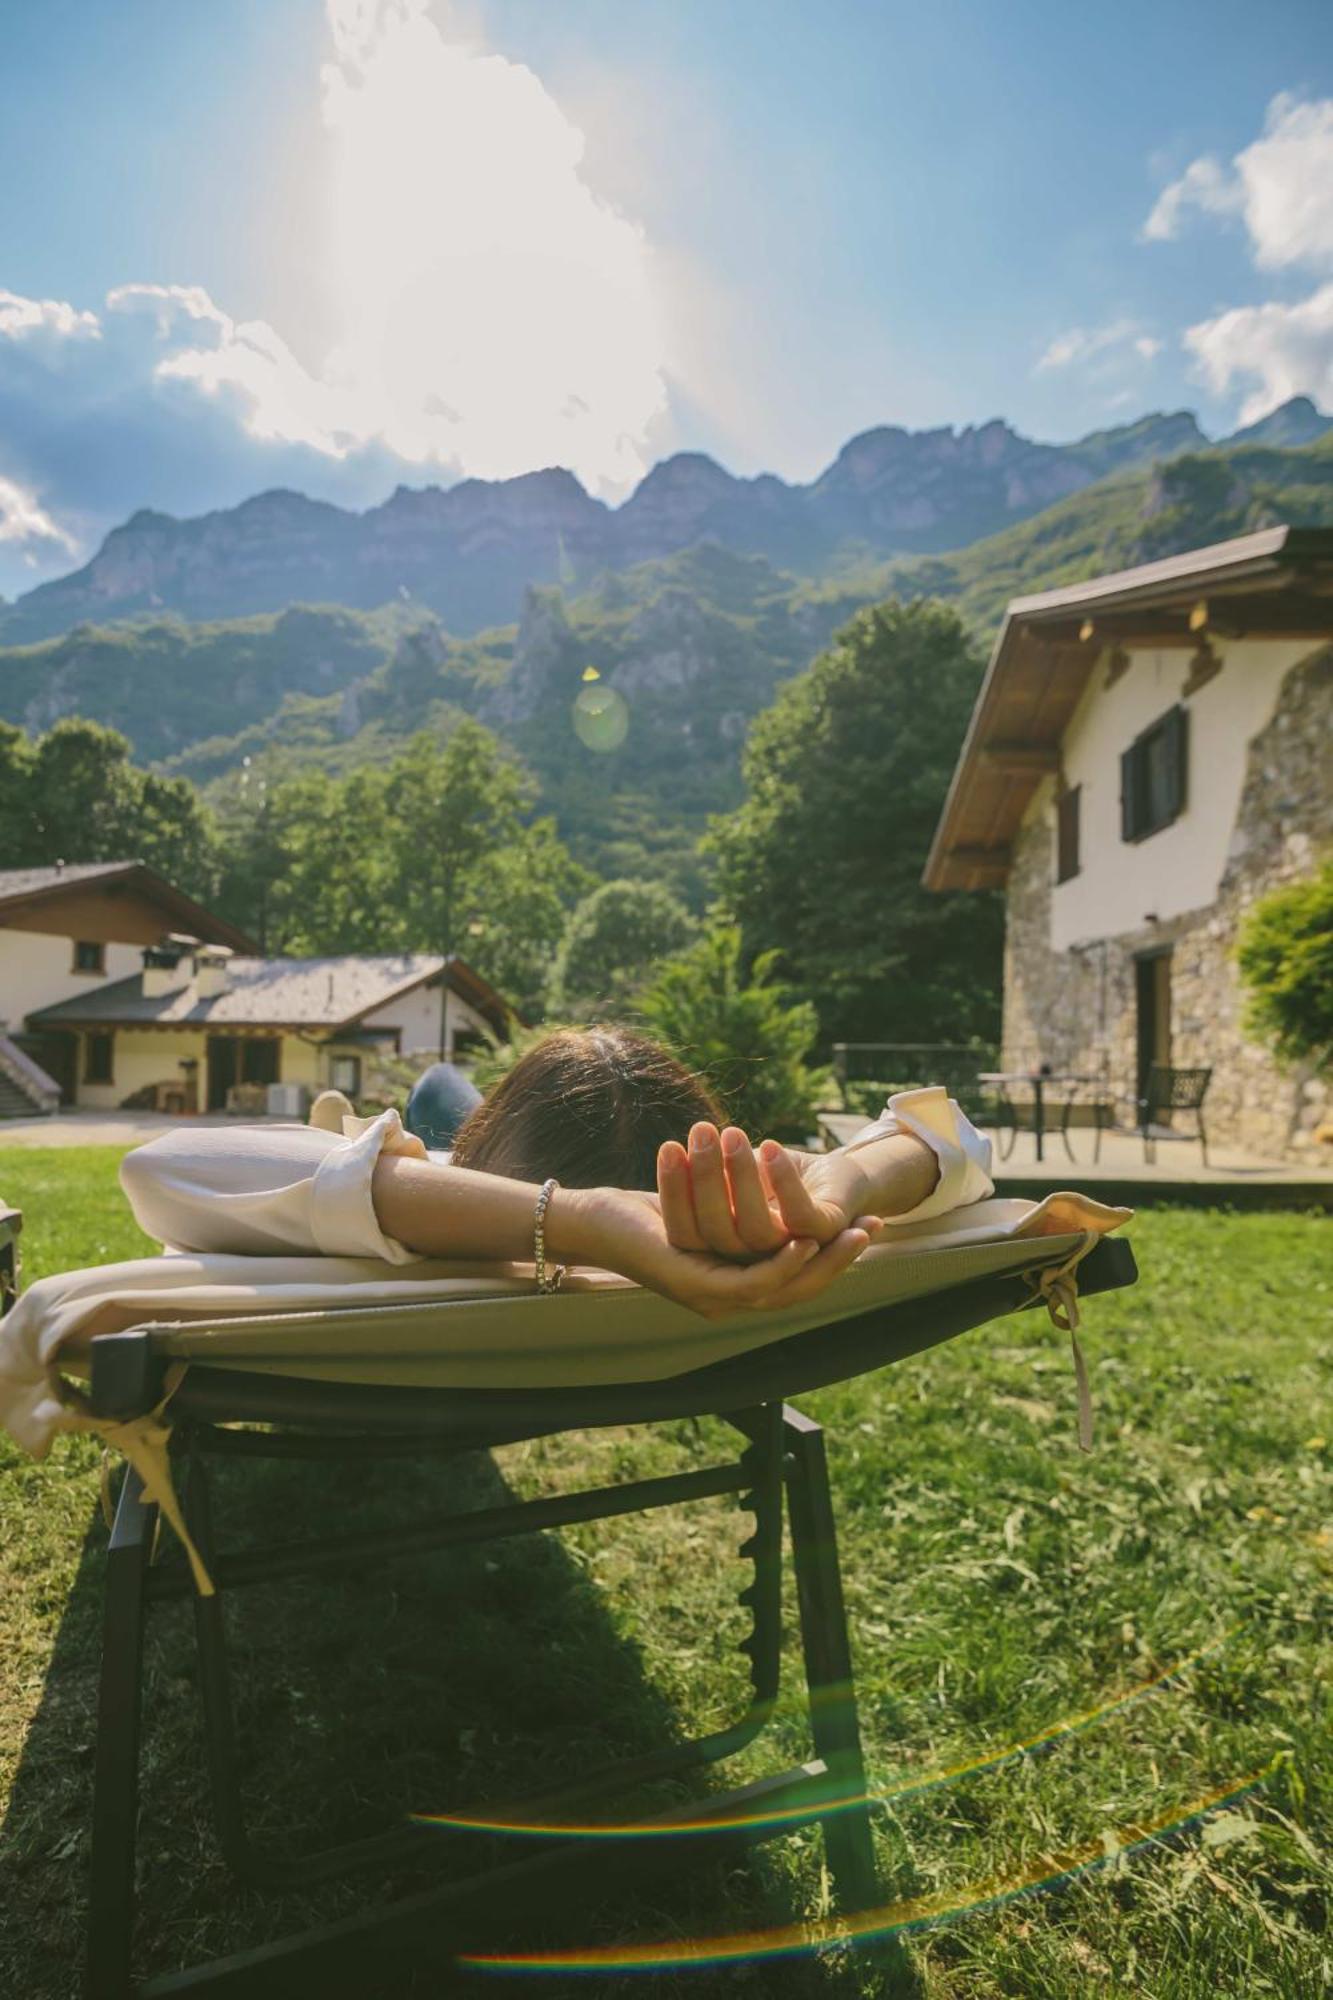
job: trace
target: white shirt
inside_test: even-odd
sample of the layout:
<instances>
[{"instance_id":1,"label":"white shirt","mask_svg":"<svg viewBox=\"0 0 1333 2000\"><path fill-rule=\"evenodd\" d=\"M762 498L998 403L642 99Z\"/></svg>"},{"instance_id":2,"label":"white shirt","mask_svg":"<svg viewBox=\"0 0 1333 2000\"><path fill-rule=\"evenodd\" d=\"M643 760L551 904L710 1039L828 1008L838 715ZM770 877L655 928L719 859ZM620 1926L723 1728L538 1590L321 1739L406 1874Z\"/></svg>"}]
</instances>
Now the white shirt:
<instances>
[{"instance_id":1,"label":"white shirt","mask_svg":"<svg viewBox=\"0 0 1333 2000\"><path fill-rule=\"evenodd\" d=\"M398 1113L392 1109L371 1120L348 1120L342 1136L311 1127L250 1125L181 1128L128 1153L120 1166L121 1183L138 1222L148 1235L177 1250L245 1255L374 1257L396 1265L420 1261L419 1255L383 1232L375 1213L371 1189L373 1170L382 1151L449 1162L449 1153L429 1153L420 1140L403 1129ZM896 1226L933 1217L993 1194L990 1145L940 1086L895 1094L880 1117L850 1142L849 1151L896 1132L912 1133L927 1145L939 1161L939 1177L930 1194L910 1212L887 1219Z\"/></svg>"}]
</instances>

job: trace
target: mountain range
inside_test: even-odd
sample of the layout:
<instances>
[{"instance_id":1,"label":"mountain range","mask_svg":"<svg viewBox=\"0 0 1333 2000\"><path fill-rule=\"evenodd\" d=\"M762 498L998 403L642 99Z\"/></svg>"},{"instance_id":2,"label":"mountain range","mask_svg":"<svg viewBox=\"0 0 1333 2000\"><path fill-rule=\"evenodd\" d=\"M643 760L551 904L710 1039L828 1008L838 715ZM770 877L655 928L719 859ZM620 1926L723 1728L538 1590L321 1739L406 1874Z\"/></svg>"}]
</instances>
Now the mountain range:
<instances>
[{"instance_id":1,"label":"mountain range","mask_svg":"<svg viewBox=\"0 0 1333 2000\"><path fill-rule=\"evenodd\" d=\"M347 767L388 758L418 729L446 733L461 713L473 714L513 745L539 778L542 801L579 857L601 873L657 876L697 901L702 886L695 844L711 813L732 807L742 795L740 752L750 721L788 677L802 670L859 607L891 597L933 596L955 605L982 655L1009 598L1186 550L1279 522L1333 526L1333 431L1311 445L1252 438L1117 471L960 551L902 556L848 555L825 575L798 575L766 558L703 540L666 556L603 572L581 588L527 584L515 621L463 636L422 605L398 602L369 611L326 602L204 623L165 612L71 629L35 643L0 647L0 719L38 733L63 716L85 715L123 731L139 760L190 778L221 799L233 796L238 768ZM590 755L569 723L589 665L628 702L630 733L613 758Z\"/></svg>"},{"instance_id":2,"label":"mountain range","mask_svg":"<svg viewBox=\"0 0 1333 2000\"><path fill-rule=\"evenodd\" d=\"M262 493L234 507L185 520L144 509L112 531L87 565L0 608L0 645L47 638L76 626L171 612L195 621L277 612L291 603L329 602L361 610L402 603L437 613L452 634L463 636L516 619L531 584L585 588L595 579L708 541L804 576L824 576L878 559L959 549L1020 522L1107 478L1213 448L1308 445L1333 428L1308 398L1298 397L1212 448L1192 413L1157 414L1062 445L1030 441L1000 420L958 430L878 427L851 439L818 479L801 486L772 475L737 478L703 453L681 452L657 464L623 503L613 508L589 494L570 471L552 468L501 481L469 479L447 489L399 487L384 503L359 514L283 489Z\"/></svg>"}]
</instances>

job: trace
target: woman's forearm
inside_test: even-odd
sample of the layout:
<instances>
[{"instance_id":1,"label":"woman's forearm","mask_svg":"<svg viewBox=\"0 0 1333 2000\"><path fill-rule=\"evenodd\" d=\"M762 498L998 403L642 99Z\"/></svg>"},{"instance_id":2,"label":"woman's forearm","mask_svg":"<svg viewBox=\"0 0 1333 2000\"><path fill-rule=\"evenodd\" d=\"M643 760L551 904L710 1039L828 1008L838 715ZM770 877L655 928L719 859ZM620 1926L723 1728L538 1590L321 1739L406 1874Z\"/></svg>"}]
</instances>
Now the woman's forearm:
<instances>
[{"instance_id":1,"label":"woman's forearm","mask_svg":"<svg viewBox=\"0 0 1333 2000\"><path fill-rule=\"evenodd\" d=\"M934 1191L939 1179L939 1162L930 1148L913 1134L897 1133L869 1143L845 1156L849 1165L866 1178L866 1198L861 1212L886 1217L904 1214L917 1207Z\"/></svg>"},{"instance_id":2,"label":"woman's forearm","mask_svg":"<svg viewBox=\"0 0 1333 2000\"><path fill-rule=\"evenodd\" d=\"M375 1166L370 1187L376 1215L384 1233L422 1257L530 1261L533 1255L535 1209L540 1186L406 1155L382 1153ZM546 1247L553 1261L591 1260L596 1246L595 1232L589 1225L596 1206L594 1191L559 1188L549 1204L545 1228Z\"/></svg>"}]
</instances>

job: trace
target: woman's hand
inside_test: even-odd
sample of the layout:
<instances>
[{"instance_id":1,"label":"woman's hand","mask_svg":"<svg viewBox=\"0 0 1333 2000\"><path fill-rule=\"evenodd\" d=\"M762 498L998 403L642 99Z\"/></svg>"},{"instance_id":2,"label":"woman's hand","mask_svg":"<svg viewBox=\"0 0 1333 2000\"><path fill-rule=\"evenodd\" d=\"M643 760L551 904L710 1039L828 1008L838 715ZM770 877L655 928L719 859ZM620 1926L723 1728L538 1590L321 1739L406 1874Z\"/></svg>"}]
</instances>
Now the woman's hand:
<instances>
[{"instance_id":1,"label":"woman's hand","mask_svg":"<svg viewBox=\"0 0 1333 2000\"><path fill-rule=\"evenodd\" d=\"M669 1241L678 1248L738 1259L769 1255L793 1237L829 1245L847 1228L874 1217L874 1188L853 1155L837 1152L817 1156L789 1150L768 1139L756 1150L737 1127L717 1128L702 1121L691 1128L689 1150L670 1140L658 1152L658 1187L662 1215Z\"/></svg>"},{"instance_id":2,"label":"woman's hand","mask_svg":"<svg viewBox=\"0 0 1333 2000\"><path fill-rule=\"evenodd\" d=\"M662 1198L648 1193L601 1188L587 1193L556 1193L552 1214L565 1202L578 1207L561 1230L570 1256L615 1271L711 1319L749 1310L794 1306L815 1298L860 1255L880 1226L878 1219L867 1215L854 1226L841 1229L823 1241L785 1234L778 1246L752 1255L747 1263L706 1248L683 1249L670 1239Z\"/></svg>"}]
</instances>

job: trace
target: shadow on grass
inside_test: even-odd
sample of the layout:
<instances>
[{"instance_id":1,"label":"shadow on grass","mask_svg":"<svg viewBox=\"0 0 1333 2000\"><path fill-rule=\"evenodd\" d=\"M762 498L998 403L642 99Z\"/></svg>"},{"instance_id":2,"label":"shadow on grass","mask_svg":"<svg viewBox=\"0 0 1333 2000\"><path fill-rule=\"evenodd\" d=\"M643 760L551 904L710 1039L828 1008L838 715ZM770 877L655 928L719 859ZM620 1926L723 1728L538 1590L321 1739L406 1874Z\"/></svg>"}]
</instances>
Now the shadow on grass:
<instances>
[{"instance_id":1,"label":"shadow on grass","mask_svg":"<svg viewBox=\"0 0 1333 2000\"><path fill-rule=\"evenodd\" d=\"M379 1831L410 1811L455 1812L567 1782L610 1758L642 1754L680 1737L680 1721L574 1548L549 1534L364 1565L343 1575L292 1579L229 1593L227 1609L242 1777L252 1838L279 1852L296 1852ZM137 1971L166 1972L377 1905L491 1857L461 1835L422 1830L423 1864L272 1895L236 1884L216 1852L202 1747L191 1606L176 1602L152 1608L146 1646ZM3 1986L32 2000L64 2000L78 1991L86 1881L100 1607L107 1535L99 1515L91 1523L14 1783L0 1845L9 1881L0 1928ZM253 1462L217 1466L214 1478L219 1543L224 1547L373 1527L425 1513L502 1504L515 1495L490 1455L334 1465ZM503 1943L526 1948L685 1937L790 1922L800 1886L777 1850L678 1853L664 1842L637 1890L597 1896L597 1867L567 1878L559 1917L516 1908ZM798 1960L759 1968L597 1978L598 1993L730 1993L753 1978L766 1994L838 1996L880 1991L872 1966ZM508 1978L459 1975L440 1953L354 1976L350 1989L371 1997L517 1989ZM720 1710L735 1704L742 1680L732 1650L746 1628L741 1612L713 1637ZM523 1991L554 1994L587 1984L558 1974L522 1980ZM730 1781L726 1767L684 1779L695 1791ZM658 1513L642 1546L675 1519ZM732 1508L738 1545L751 1519ZM661 1789L632 1808L669 1802ZM736 1561L737 1590L752 1573Z\"/></svg>"}]
</instances>

